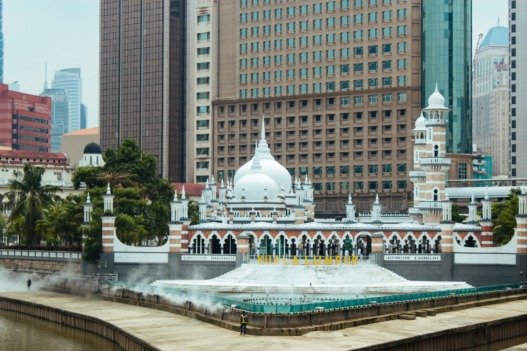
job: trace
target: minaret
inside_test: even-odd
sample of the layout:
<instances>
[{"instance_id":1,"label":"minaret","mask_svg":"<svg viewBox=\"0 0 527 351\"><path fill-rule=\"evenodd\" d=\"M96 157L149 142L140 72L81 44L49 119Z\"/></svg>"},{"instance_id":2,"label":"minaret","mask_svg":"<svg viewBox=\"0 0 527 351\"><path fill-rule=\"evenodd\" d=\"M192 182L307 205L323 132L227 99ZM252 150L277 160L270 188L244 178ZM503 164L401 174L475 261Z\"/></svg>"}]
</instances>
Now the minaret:
<instances>
[{"instance_id":1,"label":"minaret","mask_svg":"<svg viewBox=\"0 0 527 351\"><path fill-rule=\"evenodd\" d=\"M440 93L436 85L435 92L428 98L428 106L422 111L426 120L426 138L425 145L421 134L424 130L422 124L422 119L414 131L414 137L417 133L418 137L415 141L418 153L413 156L418 158L417 165L413 172L410 172L410 176L414 184L414 208L411 212L418 211L422 216L423 223L439 223L442 219L442 207L441 202L445 199L446 193L445 189L448 169L450 168L451 160L446 157L446 120L449 110L444 106L445 99Z\"/></svg>"},{"instance_id":2,"label":"minaret","mask_svg":"<svg viewBox=\"0 0 527 351\"><path fill-rule=\"evenodd\" d=\"M93 206L91 202L90 195L88 192L86 201L84 205L84 219L83 223L86 224L87 224L91 221L92 215Z\"/></svg>"},{"instance_id":3,"label":"minaret","mask_svg":"<svg viewBox=\"0 0 527 351\"><path fill-rule=\"evenodd\" d=\"M103 195L104 205L104 213L106 214L110 213L113 214L113 202L114 196L111 192L110 184L108 182L107 186L107 190L105 195Z\"/></svg>"},{"instance_id":4,"label":"minaret","mask_svg":"<svg viewBox=\"0 0 527 351\"><path fill-rule=\"evenodd\" d=\"M181 204L181 219L183 220L187 220L189 216L188 215L188 205L189 201L186 195L185 188L185 187L183 184L181 195L181 200L180 198Z\"/></svg>"},{"instance_id":5,"label":"minaret","mask_svg":"<svg viewBox=\"0 0 527 351\"><path fill-rule=\"evenodd\" d=\"M471 199L471 201L468 206L468 215L467 222L470 223L474 223L476 222L477 212L477 203L476 203L474 198L474 194L472 194Z\"/></svg>"},{"instance_id":6,"label":"minaret","mask_svg":"<svg viewBox=\"0 0 527 351\"><path fill-rule=\"evenodd\" d=\"M378 194L376 194L376 197L372 207L371 216L371 218L372 222L376 223L380 223L381 221L381 219L382 205L380 204Z\"/></svg>"},{"instance_id":7,"label":"minaret","mask_svg":"<svg viewBox=\"0 0 527 351\"><path fill-rule=\"evenodd\" d=\"M346 206L346 221L349 222L355 222L356 218L355 205L353 204L351 194L349 194L349 198L347 203Z\"/></svg>"},{"instance_id":8,"label":"minaret","mask_svg":"<svg viewBox=\"0 0 527 351\"><path fill-rule=\"evenodd\" d=\"M173 199L170 204L171 208L171 222L174 223L180 220L179 207L178 209L179 202L176 188L174 191L174 195Z\"/></svg>"}]
</instances>

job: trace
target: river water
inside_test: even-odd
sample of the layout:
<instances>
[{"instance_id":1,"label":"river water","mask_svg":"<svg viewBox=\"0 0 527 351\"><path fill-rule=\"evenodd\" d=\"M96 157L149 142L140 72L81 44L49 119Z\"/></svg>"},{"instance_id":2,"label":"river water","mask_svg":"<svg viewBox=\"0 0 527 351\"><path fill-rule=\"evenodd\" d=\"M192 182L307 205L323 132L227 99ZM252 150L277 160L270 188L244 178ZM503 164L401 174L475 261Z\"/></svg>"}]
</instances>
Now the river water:
<instances>
[{"instance_id":1,"label":"river water","mask_svg":"<svg viewBox=\"0 0 527 351\"><path fill-rule=\"evenodd\" d=\"M0 310L0 351L54 351L58 350L65 351L123 351L120 347L115 344L92 333L82 331L39 319L6 311Z\"/></svg>"}]
</instances>

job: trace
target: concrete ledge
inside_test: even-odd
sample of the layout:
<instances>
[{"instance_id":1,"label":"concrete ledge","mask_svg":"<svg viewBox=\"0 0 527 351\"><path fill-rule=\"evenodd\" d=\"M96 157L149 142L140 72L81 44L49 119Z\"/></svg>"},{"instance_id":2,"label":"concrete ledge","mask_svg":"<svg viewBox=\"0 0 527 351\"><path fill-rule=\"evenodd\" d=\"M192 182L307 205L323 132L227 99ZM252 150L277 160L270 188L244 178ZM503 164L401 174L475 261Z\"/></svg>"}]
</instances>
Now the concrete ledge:
<instances>
[{"instance_id":1,"label":"concrete ledge","mask_svg":"<svg viewBox=\"0 0 527 351\"><path fill-rule=\"evenodd\" d=\"M12 299L5 297L0 297L0 310L4 310L31 316L70 327L93 333L101 337L116 343L120 347L124 350L129 351L161 351L159 349L107 322L103 320L85 315L59 309L52 307L21 300Z\"/></svg>"}]
</instances>

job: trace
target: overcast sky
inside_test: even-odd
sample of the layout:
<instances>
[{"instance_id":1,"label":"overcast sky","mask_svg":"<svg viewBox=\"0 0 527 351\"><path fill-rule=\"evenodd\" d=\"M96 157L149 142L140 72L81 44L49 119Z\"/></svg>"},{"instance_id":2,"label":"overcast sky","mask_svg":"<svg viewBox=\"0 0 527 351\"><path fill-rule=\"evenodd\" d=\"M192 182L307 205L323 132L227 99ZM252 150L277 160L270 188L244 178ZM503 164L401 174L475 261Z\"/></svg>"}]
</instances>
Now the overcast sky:
<instances>
[{"instance_id":1,"label":"overcast sky","mask_svg":"<svg viewBox=\"0 0 527 351\"><path fill-rule=\"evenodd\" d=\"M80 67L83 81L83 101L88 107L88 126L98 125L99 43L99 0L4 0L3 18L4 42L4 83L19 81L22 91L40 95L44 84L44 64L48 63L48 84L50 84L55 71L63 68ZM498 16L502 25L508 26L508 0L474 0L473 11L473 27L474 47L479 33L485 33L498 23Z\"/></svg>"}]
</instances>

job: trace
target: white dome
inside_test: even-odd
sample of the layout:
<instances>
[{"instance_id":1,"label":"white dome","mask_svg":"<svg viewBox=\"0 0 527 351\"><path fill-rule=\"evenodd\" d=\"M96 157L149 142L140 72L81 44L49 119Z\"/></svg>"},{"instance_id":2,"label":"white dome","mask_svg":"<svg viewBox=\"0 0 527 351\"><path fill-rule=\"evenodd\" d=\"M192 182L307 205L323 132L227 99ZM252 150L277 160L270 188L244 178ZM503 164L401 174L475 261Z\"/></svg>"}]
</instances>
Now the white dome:
<instances>
[{"instance_id":1,"label":"white dome","mask_svg":"<svg viewBox=\"0 0 527 351\"><path fill-rule=\"evenodd\" d=\"M422 130L425 131L427 130L426 126L427 120L424 116L422 112L421 113L418 119L416 120L415 125L414 131L418 131Z\"/></svg>"},{"instance_id":2,"label":"white dome","mask_svg":"<svg viewBox=\"0 0 527 351\"><path fill-rule=\"evenodd\" d=\"M254 157L249 161L240 167L235 173L234 180L235 188L237 182L247 175L251 173L251 169L256 158L258 159L261 166L261 173L265 174L271 179L272 179L279 189L283 186L285 192L287 193L291 190L292 184L291 176L285 167L278 163L271 154L269 147L265 138L265 131L262 124L261 139L256 148Z\"/></svg>"},{"instance_id":3,"label":"white dome","mask_svg":"<svg viewBox=\"0 0 527 351\"><path fill-rule=\"evenodd\" d=\"M266 196L270 201L278 199L279 189L275 182L268 176L262 173L251 173L253 174L248 174L241 178L234 186L234 194L236 199L239 200L244 196L246 201L263 201Z\"/></svg>"},{"instance_id":4,"label":"white dome","mask_svg":"<svg viewBox=\"0 0 527 351\"><path fill-rule=\"evenodd\" d=\"M234 194L236 199L241 199L244 197L246 201L263 201L265 197L270 200L275 200L278 196L279 188L273 179L272 179L267 175L262 172L260 160L255 156L252 163L250 172L237 181L234 186Z\"/></svg>"},{"instance_id":5,"label":"white dome","mask_svg":"<svg viewBox=\"0 0 527 351\"><path fill-rule=\"evenodd\" d=\"M436 83L435 91L432 93L428 99L428 105L427 109L446 109L445 104L445 99L441 93L439 92L437 84Z\"/></svg>"}]
</instances>

